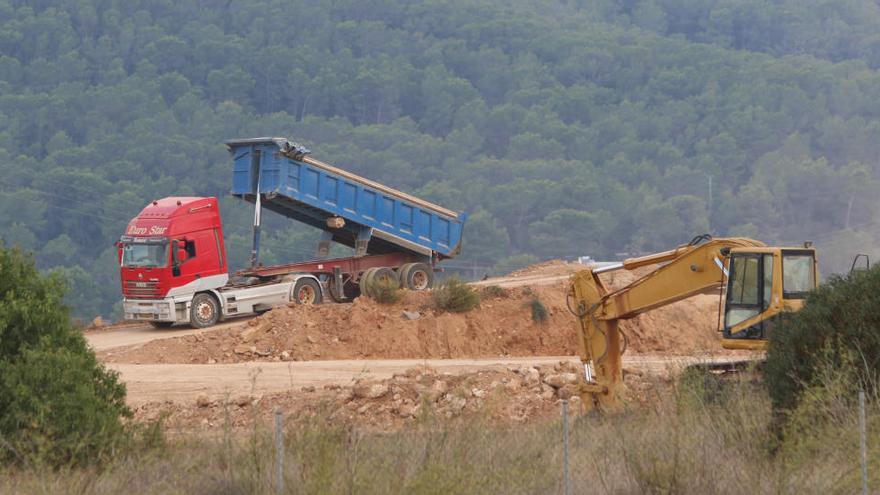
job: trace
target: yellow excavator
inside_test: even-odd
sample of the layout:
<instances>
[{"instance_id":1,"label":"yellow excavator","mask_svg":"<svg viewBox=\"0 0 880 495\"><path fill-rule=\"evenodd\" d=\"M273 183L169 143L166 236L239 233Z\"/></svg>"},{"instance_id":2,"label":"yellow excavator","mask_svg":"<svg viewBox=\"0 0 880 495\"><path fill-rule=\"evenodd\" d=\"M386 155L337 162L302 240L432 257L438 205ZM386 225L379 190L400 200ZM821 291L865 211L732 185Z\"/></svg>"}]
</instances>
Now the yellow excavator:
<instances>
[{"instance_id":1,"label":"yellow excavator","mask_svg":"<svg viewBox=\"0 0 880 495\"><path fill-rule=\"evenodd\" d=\"M818 272L815 249L807 242L801 247L768 247L762 242L746 238L714 238L704 234L674 249L576 273L570 280L569 308L578 319L578 337L580 357L584 367L584 379L580 385L580 394L585 408L614 412L622 407L623 380L621 359L626 347L626 338L617 325L620 321L701 293L720 293L721 286L727 286L723 300L722 347L729 349L764 349L773 326L787 312L800 310L806 295L817 286ZM599 278L600 274L616 270L630 270L659 263L660 267L619 290L610 291Z\"/></svg>"}]
</instances>

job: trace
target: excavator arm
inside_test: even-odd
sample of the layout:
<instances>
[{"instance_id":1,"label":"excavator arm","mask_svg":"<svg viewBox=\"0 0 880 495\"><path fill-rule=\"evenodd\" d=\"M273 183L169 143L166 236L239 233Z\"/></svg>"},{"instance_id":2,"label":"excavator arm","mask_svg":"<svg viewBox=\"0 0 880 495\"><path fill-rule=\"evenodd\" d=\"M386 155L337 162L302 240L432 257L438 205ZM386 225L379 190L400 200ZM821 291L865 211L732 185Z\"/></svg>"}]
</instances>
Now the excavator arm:
<instances>
[{"instance_id":1,"label":"excavator arm","mask_svg":"<svg viewBox=\"0 0 880 495\"><path fill-rule=\"evenodd\" d=\"M611 266L580 272L572 276L569 307L578 319L578 341L580 356L584 366L585 378L580 387L580 393L587 410L597 407L612 412L620 408L623 389L621 358L626 346L625 337L618 327L619 320L632 318L647 311L685 299L694 295L718 290L724 279L726 254L732 249L766 246L759 241L746 238L712 238L706 235L697 237L689 243L672 250L643 257L629 259ZM615 270L630 270L659 263L663 264L654 271L619 290L611 291L600 281L599 274Z\"/></svg>"}]
</instances>

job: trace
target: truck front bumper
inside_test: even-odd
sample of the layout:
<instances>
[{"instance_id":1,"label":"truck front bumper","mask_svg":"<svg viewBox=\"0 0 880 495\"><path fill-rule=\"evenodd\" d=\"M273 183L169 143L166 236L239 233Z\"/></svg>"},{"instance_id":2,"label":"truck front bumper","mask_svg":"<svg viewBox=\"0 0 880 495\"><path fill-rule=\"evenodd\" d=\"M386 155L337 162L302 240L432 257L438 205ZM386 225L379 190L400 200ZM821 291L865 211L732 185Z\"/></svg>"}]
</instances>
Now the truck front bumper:
<instances>
[{"instance_id":1,"label":"truck front bumper","mask_svg":"<svg viewBox=\"0 0 880 495\"><path fill-rule=\"evenodd\" d=\"M157 321L172 322L179 321L174 301L170 299L153 300L137 299L123 299L123 307L124 319L129 320Z\"/></svg>"}]
</instances>

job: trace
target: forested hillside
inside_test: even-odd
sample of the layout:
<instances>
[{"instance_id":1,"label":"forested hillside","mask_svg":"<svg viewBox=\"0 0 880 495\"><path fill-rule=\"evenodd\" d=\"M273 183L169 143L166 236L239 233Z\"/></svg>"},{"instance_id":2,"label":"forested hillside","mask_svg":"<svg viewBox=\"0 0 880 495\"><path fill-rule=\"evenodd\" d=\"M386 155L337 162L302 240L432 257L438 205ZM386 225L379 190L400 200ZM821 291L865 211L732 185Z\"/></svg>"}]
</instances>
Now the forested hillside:
<instances>
[{"instance_id":1,"label":"forested hillside","mask_svg":"<svg viewBox=\"0 0 880 495\"><path fill-rule=\"evenodd\" d=\"M127 222L150 200L169 195L225 195L230 187L230 160L222 141L235 137L286 136L311 148L315 157L469 214L463 255L448 264L480 272L504 271L535 259L586 254L598 258L667 248L702 233L750 235L771 243L817 240L825 272L844 268L855 251L874 252L880 187L880 10L874 1L766 0L475 1L353 0L212 2L203 0L0 0L0 239L33 251L40 269L61 269L73 286L69 301L80 316L108 315L120 295L114 244ZM313 252L318 233L284 219L272 218L266 228L265 262L300 260ZM251 207L228 198L221 203L230 255L239 266L247 256Z\"/></svg>"}]
</instances>

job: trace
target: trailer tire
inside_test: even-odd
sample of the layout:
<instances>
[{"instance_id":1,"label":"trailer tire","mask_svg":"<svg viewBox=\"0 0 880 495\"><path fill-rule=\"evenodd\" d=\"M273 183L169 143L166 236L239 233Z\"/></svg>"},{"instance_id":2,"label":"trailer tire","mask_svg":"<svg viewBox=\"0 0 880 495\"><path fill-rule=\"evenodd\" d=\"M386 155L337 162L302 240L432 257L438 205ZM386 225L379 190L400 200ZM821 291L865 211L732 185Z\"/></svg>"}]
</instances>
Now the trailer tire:
<instances>
[{"instance_id":1,"label":"trailer tire","mask_svg":"<svg viewBox=\"0 0 880 495\"><path fill-rule=\"evenodd\" d=\"M196 328L204 328L209 327L217 323L220 318L220 307L218 301L212 294L203 292L195 295L191 301L190 314L190 325Z\"/></svg>"},{"instance_id":2,"label":"trailer tire","mask_svg":"<svg viewBox=\"0 0 880 495\"><path fill-rule=\"evenodd\" d=\"M408 289L416 291L426 290L433 287L434 279L434 273L432 268L425 263L409 263L402 266L399 271L400 281L402 287Z\"/></svg>"},{"instance_id":3,"label":"trailer tire","mask_svg":"<svg viewBox=\"0 0 880 495\"><path fill-rule=\"evenodd\" d=\"M375 268L367 268L361 275L358 283L361 294L369 297L373 296L372 292L370 288L372 286L373 280L374 275L377 269Z\"/></svg>"},{"instance_id":4,"label":"trailer tire","mask_svg":"<svg viewBox=\"0 0 880 495\"><path fill-rule=\"evenodd\" d=\"M291 301L299 305L312 305L321 304L322 300L322 295L319 283L318 282L310 278L300 278L295 284L291 293Z\"/></svg>"},{"instance_id":5,"label":"trailer tire","mask_svg":"<svg viewBox=\"0 0 880 495\"><path fill-rule=\"evenodd\" d=\"M385 267L380 267L375 269L372 276L372 283L381 283L383 282L391 284L400 285L400 279L397 274L391 268Z\"/></svg>"}]
</instances>

